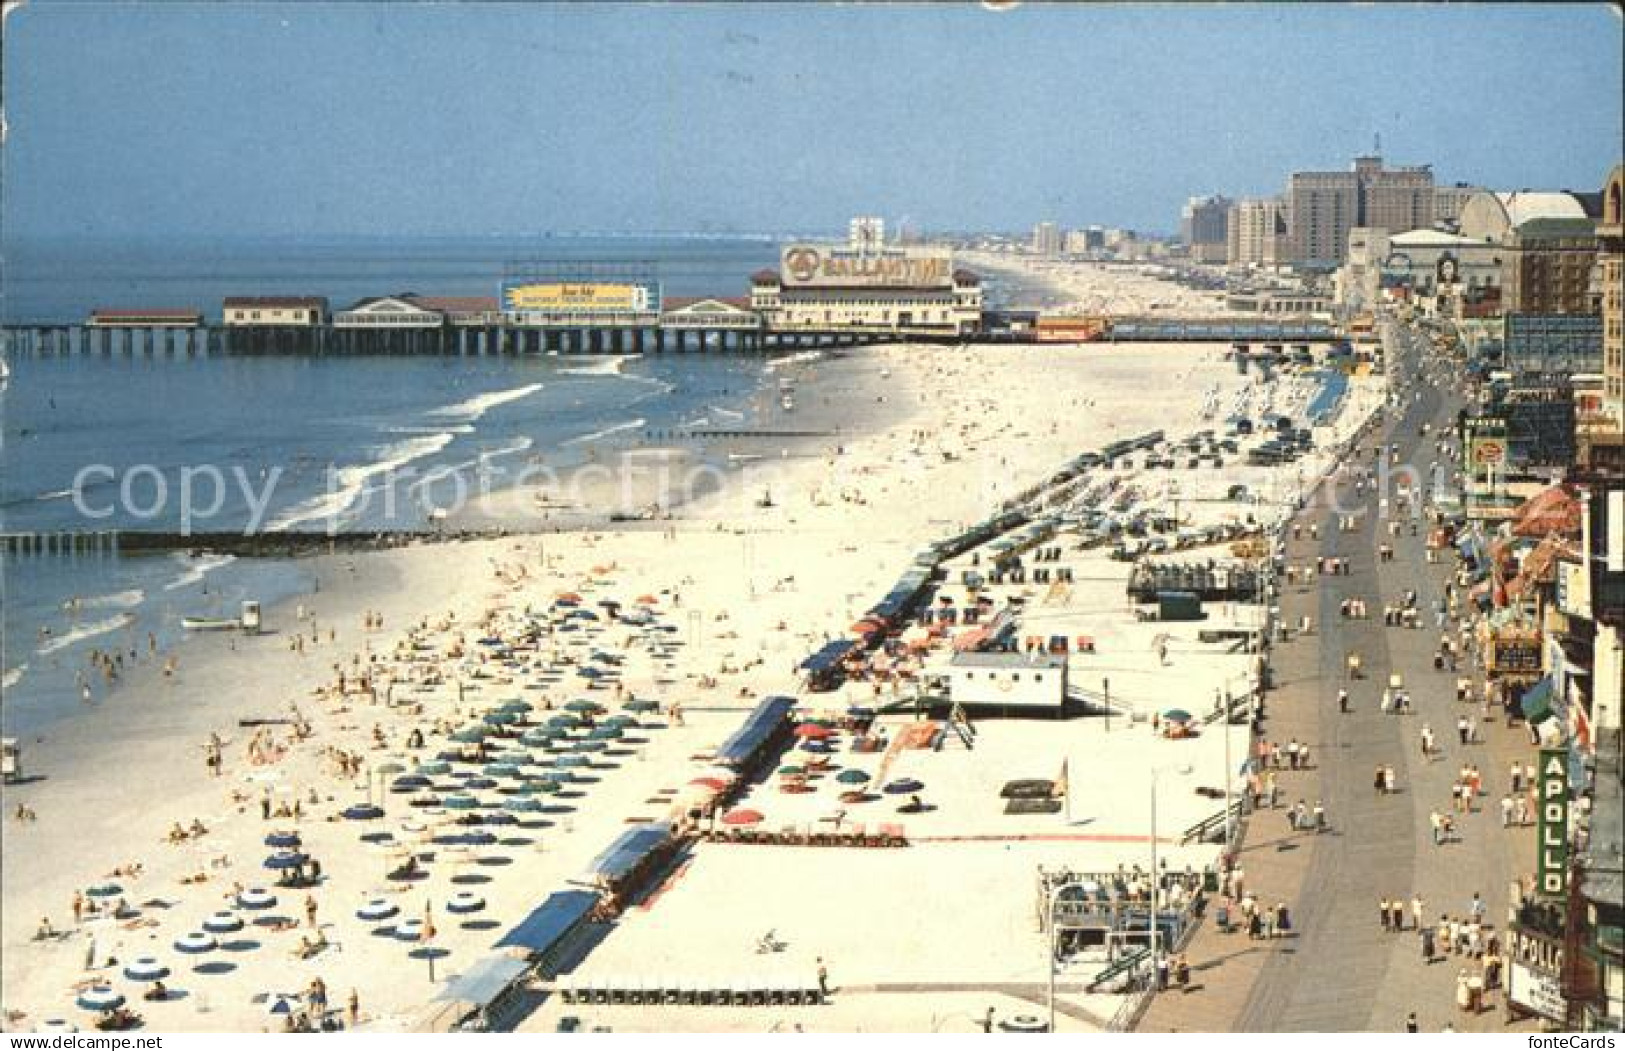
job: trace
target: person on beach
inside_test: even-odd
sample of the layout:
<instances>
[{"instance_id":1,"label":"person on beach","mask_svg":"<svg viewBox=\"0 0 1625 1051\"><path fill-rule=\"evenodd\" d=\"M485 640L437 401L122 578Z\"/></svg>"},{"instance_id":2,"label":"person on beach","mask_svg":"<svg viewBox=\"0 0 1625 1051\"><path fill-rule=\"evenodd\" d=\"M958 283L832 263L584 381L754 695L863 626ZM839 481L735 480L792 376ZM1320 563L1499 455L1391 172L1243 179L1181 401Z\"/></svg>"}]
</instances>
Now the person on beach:
<instances>
[{"instance_id":1,"label":"person on beach","mask_svg":"<svg viewBox=\"0 0 1625 1051\"><path fill-rule=\"evenodd\" d=\"M821 956L816 959L816 975L821 995L828 997L830 993L830 989L828 981L828 972L827 967Z\"/></svg>"}]
</instances>

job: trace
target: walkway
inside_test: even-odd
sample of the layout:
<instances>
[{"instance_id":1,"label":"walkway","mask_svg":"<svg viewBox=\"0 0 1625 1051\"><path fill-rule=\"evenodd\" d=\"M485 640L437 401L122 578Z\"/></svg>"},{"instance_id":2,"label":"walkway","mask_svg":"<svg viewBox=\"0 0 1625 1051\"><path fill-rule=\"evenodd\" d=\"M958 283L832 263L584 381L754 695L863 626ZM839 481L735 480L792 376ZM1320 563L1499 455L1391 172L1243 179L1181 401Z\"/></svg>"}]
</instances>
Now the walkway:
<instances>
[{"instance_id":1,"label":"walkway","mask_svg":"<svg viewBox=\"0 0 1625 1051\"><path fill-rule=\"evenodd\" d=\"M1475 889L1489 904L1488 920L1499 925L1505 915L1509 879L1533 865L1533 834L1502 831L1492 806L1458 820L1464 842L1434 848L1427 815L1433 809L1449 812L1449 787L1463 761L1479 764L1489 800L1499 800L1511 757L1528 757L1525 731L1485 725L1486 745L1456 746L1455 675L1431 667L1438 628L1384 628L1379 611L1406 589L1418 590L1420 609L1431 611L1454 560L1426 563L1424 528L1391 539L1368 491L1358 533L1338 533L1322 498L1304 510L1302 539L1287 542L1287 559L1300 565L1320 554L1350 559L1350 576L1320 578L1317 586L1288 588L1279 603L1285 624L1312 615L1318 632L1274 648L1275 689L1268 696L1264 737L1282 743L1294 738L1312 746L1313 769L1278 774L1285 803L1324 801L1332 830L1321 835L1292 833L1283 812L1262 811L1249 817L1239 856L1246 883L1265 904L1283 900L1291 906L1297 935L1273 942L1252 942L1240 933L1226 935L1204 920L1188 947L1192 988L1157 995L1137 1027L1143 1031L1397 1031L1414 1010L1423 1029L1503 1031L1502 1011L1467 1017L1454 1009L1456 967L1446 961L1424 966L1417 935L1384 932L1375 907L1383 897L1422 895L1430 921L1445 913L1462 916ZM1452 424L1459 399L1428 385L1398 423L1385 419L1378 441L1400 443L1400 462L1428 466L1433 440L1417 437L1420 423ZM1417 713L1389 716L1379 710L1379 692L1391 672L1402 674ZM1335 694L1344 681L1343 658L1351 648L1362 654L1366 677L1350 686L1353 711L1339 714ZM1397 388L1418 368L1414 356L1388 340ZM1343 597L1362 597L1375 616L1367 621L1343 621L1338 612ZM1422 724L1432 724L1444 758L1424 763L1417 742ZM1394 766L1401 791L1381 797L1371 785L1377 765ZM1378 564L1375 547L1386 539L1396 547L1393 562ZM1339 487L1338 496L1350 512L1359 504L1351 487ZM1320 523L1320 540L1310 538L1309 522Z\"/></svg>"}]
</instances>

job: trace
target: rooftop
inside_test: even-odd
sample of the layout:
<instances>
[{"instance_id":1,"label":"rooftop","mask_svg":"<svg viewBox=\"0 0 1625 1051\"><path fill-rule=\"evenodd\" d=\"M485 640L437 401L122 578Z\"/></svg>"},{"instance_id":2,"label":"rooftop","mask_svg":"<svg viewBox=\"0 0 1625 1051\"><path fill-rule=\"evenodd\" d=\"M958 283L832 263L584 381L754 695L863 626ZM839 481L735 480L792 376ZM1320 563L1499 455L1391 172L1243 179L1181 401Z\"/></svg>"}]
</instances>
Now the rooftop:
<instances>
[{"instance_id":1,"label":"rooftop","mask_svg":"<svg viewBox=\"0 0 1625 1051\"><path fill-rule=\"evenodd\" d=\"M1065 656L1046 654L1026 654L1010 652L964 652L954 654L949 663L953 667L1006 669L1017 668L1038 668L1051 669L1064 667L1067 663Z\"/></svg>"},{"instance_id":2,"label":"rooftop","mask_svg":"<svg viewBox=\"0 0 1625 1051\"><path fill-rule=\"evenodd\" d=\"M274 309L297 308L313 308L326 309L328 302L327 297L313 296L228 296L223 299L223 306L227 308L265 308Z\"/></svg>"}]
</instances>

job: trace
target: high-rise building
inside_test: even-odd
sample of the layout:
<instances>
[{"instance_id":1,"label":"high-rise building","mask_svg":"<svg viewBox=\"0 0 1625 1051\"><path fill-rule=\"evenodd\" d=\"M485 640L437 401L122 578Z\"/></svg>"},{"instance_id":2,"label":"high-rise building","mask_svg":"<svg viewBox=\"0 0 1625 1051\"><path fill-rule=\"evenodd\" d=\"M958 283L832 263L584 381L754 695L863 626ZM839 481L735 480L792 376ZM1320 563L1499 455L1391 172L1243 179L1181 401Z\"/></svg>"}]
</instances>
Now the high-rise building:
<instances>
[{"instance_id":1,"label":"high-rise building","mask_svg":"<svg viewBox=\"0 0 1625 1051\"><path fill-rule=\"evenodd\" d=\"M1334 266L1346 258L1349 231L1358 226L1396 233L1433 225L1433 176L1428 166L1385 168L1379 156L1357 157L1351 170L1340 172L1296 172L1290 176L1287 197L1287 224L1290 240L1290 258L1297 263L1318 266Z\"/></svg>"},{"instance_id":2,"label":"high-rise building","mask_svg":"<svg viewBox=\"0 0 1625 1051\"><path fill-rule=\"evenodd\" d=\"M1561 192L1521 191L1512 193L1484 192L1473 196L1463 208L1460 219L1460 235L1502 247L1503 308L1508 313L1549 314L1596 314L1600 308L1592 289L1592 271L1597 261L1597 220L1601 215L1601 195Z\"/></svg>"},{"instance_id":3,"label":"high-rise building","mask_svg":"<svg viewBox=\"0 0 1625 1051\"><path fill-rule=\"evenodd\" d=\"M1244 199L1231 206L1227 222L1228 262L1237 265L1274 265L1282 260L1286 230L1284 207L1278 198Z\"/></svg>"},{"instance_id":4,"label":"high-rise building","mask_svg":"<svg viewBox=\"0 0 1625 1051\"><path fill-rule=\"evenodd\" d=\"M1462 209L1470 198L1476 193L1481 192L1481 188L1458 182L1451 186L1435 186L1433 192L1433 220L1435 225L1447 225L1453 229L1457 227Z\"/></svg>"},{"instance_id":5,"label":"high-rise building","mask_svg":"<svg viewBox=\"0 0 1625 1051\"><path fill-rule=\"evenodd\" d=\"M1032 250L1034 254L1046 257L1052 257L1060 254L1063 246L1061 232L1056 222L1047 221L1040 223L1035 227L1032 240Z\"/></svg>"},{"instance_id":6,"label":"high-rise building","mask_svg":"<svg viewBox=\"0 0 1625 1051\"><path fill-rule=\"evenodd\" d=\"M1602 194L1602 216L1596 227L1601 288L1601 308L1603 328L1603 385L1600 417L1589 430L1593 438L1587 445L1587 462L1625 473L1625 166L1616 166L1610 173Z\"/></svg>"},{"instance_id":7,"label":"high-rise building","mask_svg":"<svg viewBox=\"0 0 1625 1051\"><path fill-rule=\"evenodd\" d=\"M1182 211L1181 226L1181 238L1190 250L1191 256L1199 261L1224 262L1228 240L1229 214L1233 202L1226 197L1215 195L1190 198Z\"/></svg>"},{"instance_id":8,"label":"high-rise building","mask_svg":"<svg viewBox=\"0 0 1625 1051\"><path fill-rule=\"evenodd\" d=\"M1089 231L1085 230L1071 230L1066 233L1064 243L1064 253L1069 256L1079 256L1086 255L1091 249Z\"/></svg>"}]
</instances>

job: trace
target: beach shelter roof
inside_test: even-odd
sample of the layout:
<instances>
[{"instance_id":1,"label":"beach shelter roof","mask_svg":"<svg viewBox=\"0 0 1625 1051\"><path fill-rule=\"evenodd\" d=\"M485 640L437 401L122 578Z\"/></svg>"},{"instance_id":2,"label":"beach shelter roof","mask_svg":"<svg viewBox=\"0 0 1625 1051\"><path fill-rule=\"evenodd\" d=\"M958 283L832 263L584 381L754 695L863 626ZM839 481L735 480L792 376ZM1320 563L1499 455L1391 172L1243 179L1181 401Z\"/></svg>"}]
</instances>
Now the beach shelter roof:
<instances>
[{"instance_id":1,"label":"beach shelter roof","mask_svg":"<svg viewBox=\"0 0 1625 1051\"><path fill-rule=\"evenodd\" d=\"M744 767L751 760L768 740L785 725L788 716L796 705L794 698L782 696L771 696L764 699L746 720L744 724L717 749L714 760L715 764L733 767Z\"/></svg>"},{"instance_id":2,"label":"beach shelter roof","mask_svg":"<svg viewBox=\"0 0 1625 1051\"><path fill-rule=\"evenodd\" d=\"M595 884L615 883L629 875L655 851L670 840L670 832L664 823L651 822L626 830L589 865L586 881Z\"/></svg>"},{"instance_id":3,"label":"beach shelter roof","mask_svg":"<svg viewBox=\"0 0 1625 1051\"><path fill-rule=\"evenodd\" d=\"M522 948L535 955L545 954L586 920L599 900L597 893L583 890L568 890L551 893L545 901L505 934L496 944L497 948Z\"/></svg>"},{"instance_id":4,"label":"beach shelter roof","mask_svg":"<svg viewBox=\"0 0 1625 1051\"><path fill-rule=\"evenodd\" d=\"M479 959L464 972L447 982L434 999L439 1002L456 1002L479 1008L490 1004L524 975L532 966L526 961L499 954Z\"/></svg>"}]
</instances>

